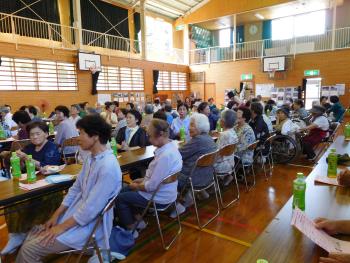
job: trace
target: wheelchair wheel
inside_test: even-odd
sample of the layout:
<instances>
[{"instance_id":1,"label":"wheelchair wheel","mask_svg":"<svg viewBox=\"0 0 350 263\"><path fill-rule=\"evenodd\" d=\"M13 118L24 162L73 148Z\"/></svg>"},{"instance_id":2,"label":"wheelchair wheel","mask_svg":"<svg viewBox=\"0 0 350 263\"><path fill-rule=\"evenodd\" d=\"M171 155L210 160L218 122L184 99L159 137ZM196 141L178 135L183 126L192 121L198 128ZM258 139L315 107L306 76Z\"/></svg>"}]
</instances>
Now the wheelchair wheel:
<instances>
[{"instance_id":1,"label":"wheelchair wheel","mask_svg":"<svg viewBox=\"0 0 350 263\"><path fill-rule=\"evenodd\" d=\"M283 135L278 135L272 140L271 144L271 148L273 159L274 162L277 163L284 164L292 161L296 157L298 153L298 149L297 144L295 140L289 136Z\"/></svg>"}]
</instances>

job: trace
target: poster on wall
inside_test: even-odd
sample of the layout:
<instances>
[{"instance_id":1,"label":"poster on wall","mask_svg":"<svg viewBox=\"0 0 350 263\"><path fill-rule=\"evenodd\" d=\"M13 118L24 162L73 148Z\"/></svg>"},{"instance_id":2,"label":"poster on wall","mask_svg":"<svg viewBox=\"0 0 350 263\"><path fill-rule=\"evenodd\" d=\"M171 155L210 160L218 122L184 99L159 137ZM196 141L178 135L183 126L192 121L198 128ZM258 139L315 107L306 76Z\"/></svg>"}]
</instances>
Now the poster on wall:
<instances>
[{"instance_id":1,"label":"poster on wall","mask_svg":"<svg viewBox=\"0 0 350 263\"><path fill-rule=\"evenodd\" d=\"M255 89L255 96L260 95L265 98L270 98L273 90L274 88L274 83L271 83L267 84L256 84Z\"/></svg>"},{"instance_id":2,"label":"poster on wall","mask_svg":"<svg viewBox=\"0 0 350 263\"><path fill-rule=\"evenodd\" d=\"M111 95L109 94L98 94L97 102L102 105L106 102L109 101L111 101Z\"/></svg>"}]
</instances>

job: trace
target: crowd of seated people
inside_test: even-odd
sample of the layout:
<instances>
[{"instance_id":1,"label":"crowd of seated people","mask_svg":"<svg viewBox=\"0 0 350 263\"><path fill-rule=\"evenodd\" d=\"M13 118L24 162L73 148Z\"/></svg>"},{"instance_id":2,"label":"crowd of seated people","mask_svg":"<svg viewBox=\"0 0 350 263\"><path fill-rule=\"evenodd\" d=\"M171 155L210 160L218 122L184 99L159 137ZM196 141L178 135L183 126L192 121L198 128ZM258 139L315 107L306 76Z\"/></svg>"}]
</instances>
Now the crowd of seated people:
<instances>
[{"instance_id":1,"label":"crowd of seated people","mask_svg":"<svg viewBox=\"0 0 350 263\"><path fill-rule=\"evenodd\" d=\"M76 181L62 201L63 196L62 192L41 198L40 212L24 208L20 213L12 213L6 216L9 235L9 242L0 254L7 255L21 246L17 257L19 262L39 262L47 255L71 248L81 248L96 219L97 214L111 197L118 195L116 202L116 222L128 231L132 230L140 216L134 206L145 206L160 182L168 175L179 171L178 181L162 186L155 198L157 206L162 207L177 200L176 209L179 214L184 213L194 202L189 187L190 176L194 187L204 187L212 181L214 171L225 176L221 178L224 185L229 185L234 178L230 172L237 162L248 166L254 162L255 152L248 147L258 139L262 151L268 151L265 141L274 131L295 138L296 132L308 132L302 139L303 151L309 160L315 158L314 147L326 137L329 129L329 121L326 114L332 112L334 120L341 121L344 111L337 97L330 100L332 105L326 110L322 105L316 105L307 113L302 100L296 100L280 107L271 99L265 103L260 96L248 101L242 101L233 93L225 108L219 110L211 97L208 102L188 97L184 102L178 101L176 107L168 100L162 103L156 98L153 103L145 104L141 110L137 104L128 102L124 108L120 107L118 102L108 102L91 107L86 103L71 104L70 111L66 106L60 105L56 107L51 119L55 124L55 138L52 142L49 138L49 129L45 118L40 118L40 113L35 106L26 106L12 115L10 107L1 105L2 126L7 128L8 135L20 140L29 138L31 143L23 149L16 152L22 163L32 154L37 170L45 174L45 166L62 164L62 150L66 154L76 153L78 146L62 147L65 140L76 137L81 151L85 155L82 160L83 166ZM116 138L118 151L131 151L151 145L156 147L154 158L149 164L130 169L129 174L132 181L129 185L122 187L120 166L109 146L110 137ZM235 154L217 159L213 167L198 167L193 170L196 161L201 156L223 148L230 144L236 145ZM97 241L103 247L109 247L106 240L112 226L112 212L105 217L106 222L98 232ZM302 129L291 120L291 110L300 118L305 118L308 114L312 115L311 124ZM180 140L180 129L184 129L186 140L179 145L172 140ZM218 122L221 128L215 142L211 133L216 129ZM202 198L209 198L209 192L201 191ZM145 228L147 223L141 222L137 229ZM171 211L170 216L176 217L175 211ZM133 232L135 240L139 233Z\"/></svg>"}]
</instances>

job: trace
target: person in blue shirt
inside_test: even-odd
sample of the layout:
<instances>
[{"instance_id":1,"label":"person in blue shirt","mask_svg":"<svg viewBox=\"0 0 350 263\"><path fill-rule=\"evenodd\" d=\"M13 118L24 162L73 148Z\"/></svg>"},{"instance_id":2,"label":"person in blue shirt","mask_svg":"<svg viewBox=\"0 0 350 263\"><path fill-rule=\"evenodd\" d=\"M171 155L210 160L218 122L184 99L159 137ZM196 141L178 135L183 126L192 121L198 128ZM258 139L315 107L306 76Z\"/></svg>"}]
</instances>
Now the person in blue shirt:
<instances>
[{"instance_id":1,"label":"person in blue shirt","mask_svg":"<svg viewBox=\"0 0 350 263\"><path fill-rule=\"evenodd\" d=\"M111 136L111 126L104 121L99 115L90 115L83 118L76 123L80 133L78 139L79 146L85 151L92 153L85 160L83 166L74 183L68 192L59 208L53 214L47 222L43 225L37 226L30 231L17 256L16 261L21 263L42 262L44 258L51 254L56 254L62 251L70 249L82 249L95 225L98 216L105 207L109 200L117 195L121 189L122 181L122 176L120 167L118 162L112 151L107 148L107 143ZM109 237L112 229L113 217L113 212L111 209L104 214L102 223L96 228L95 237L98 246L103 250L109 248Z\"/></svg>"},{"instance_id":2,"label":"person in blue shirt","mask_svg":"<svg viewBox=\"0 0 350 263\"><path fill-rule=\"evenodd\" d=\"M171 125L173 121L174 118L172 114L172 107L169 105L165 105L164 110L166 114L167 118L167 121L169 125Z\"/></svg>"},{"instance_id":3,"label":"person in blue shirt","mask_svg":"<svg viewBox=\"0 0 350 263\"><path fill-rule=\"evenodd\" d=\"M330 102L332 103L331 107L327 110L327 113L333 113L334 120L335 122L339 122L342 121L345 110L341 103L339 101L339 97L337 96L331 96L330 98Z\"/></svg>"},{"instance_id":4,"label":"person in blue shirt","mask_svg":"<svg viewBox=\"0 0 350 263\"><path fill-rule=\"evenodd\" d=\"M2 255L10 254L16 250L23 242L26 237L27 233L34 225L42 223L50 216L59 205L63 196L61 192L52 194L40 198L40 199L33 201L28 201L24 203L16 205L9 210L17 210L17 213L5 213L5 218L9 234L9 240L5 248L1 252ZM37 170L44 172L46 165L57 165L61 164L61 157L57 146L52 142L47 139L48 138L49 128L44 122L34 122L27 125L27 132L31 141L31 143L22 150L17 150L17 156L21 158L22 167L24 167L24 162L28 159L28 155L32 155Z\"/></svg>"},{"instance_id":5,"label":"person in blue shirt","mask_svg":"<svg viewBox=\"0 0 350 263\"><path fill-rule=\"evenodd\" d=\"M217 109L213 109L213 112L210 111L210 108L208 103L206 102L202 102L198 107L197 111L199 112L197 113L201 113L207 116L209 120L210 127L210 131L212 131L216 129L217 122L219 119L219 113Z\"/></svg>"},{"instance_id":6,"label":"person in blue shirt","mask_svg":"<svg viewBox=\"0 0 350 263\"><path fill-rule=\"evenodd\" d=\"M177 112L179 113L179 117L178 117L175 119L173 121L171 125L171 129L175 135L178 140L180 137L180 130L183 126L185 130L186 140L187 142L190 138L189 132L190 118L187 113L188 113L188 107L187 105L183 103L179 103L177 107Z\"/></svg>"},{"instance_id":7,"label":"person in blue shirt","mask_svg":"<svg viewBox=\"0 0 350 263\"><path fill-rule=\"evenodd\" d=\"M213 110L213 109L217 108L215 104L214 103L214 98L209 98L208 101L209 106L211 113Z\"/></svg>"}]
</instances>

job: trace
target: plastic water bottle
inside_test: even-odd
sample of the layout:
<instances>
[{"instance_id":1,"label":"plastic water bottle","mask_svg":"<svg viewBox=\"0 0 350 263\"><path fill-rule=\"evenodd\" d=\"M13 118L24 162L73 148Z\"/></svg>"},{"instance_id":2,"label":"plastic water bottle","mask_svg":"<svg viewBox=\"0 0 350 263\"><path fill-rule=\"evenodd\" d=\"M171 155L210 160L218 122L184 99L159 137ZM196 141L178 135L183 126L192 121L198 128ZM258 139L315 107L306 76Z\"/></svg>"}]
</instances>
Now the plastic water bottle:
<instances>
[{"instance_id":1,"label":"plastic water bottle","mask_svg":"<svg viewBox=\"0 0 350 263\"><path fill-rule=\"evenodd\" d=\"M28 159L25 162L27 174L27 179L28 183L35 183L36 181L35 167L35 163L33 159L32 160L32 155L28 155Z\"/></svg>"},{"instance_id":2,"label":"plastic water bottle","mask_svg":"<svg viewBox=\"0 0 350 263\"><path fill-rule=\"evenodd\" d=\"M19 180L21 176L20 158L17 156L16 152L12 152L12 155L10 159L11 166L12 176L14 180Z\"/></svg>"},{"instance_id":3,"label":"plastic water bottle","mask_svg":"<svg viewBox=\"0 0 350 263\"><path fill-rule=\"evenodd\" d=\"M49 122L49 135L53 135L54 133L54 126L52 122Z\"/></svg>"},{"instance_id":4,"label":"plastic water bottle","mask_svg":"<svg viewBox=\"0 0 350 263\"><path fill-rule=\"evenodd\" d=\"M221 132L222 130L222 128L220 122L220 118L217 122L216 129L217 132Z\"/></svg>"},{"instance_id":5,"label":"plastic water bottle","mask_svg":"<svg viewBox=\"0 0 350 263\"><path fill-rule=\"evenodd\" d=\"M305 210L305 200L306 184L304 174L299 172L298 174L297 172L297 177L293 182L293 210L296 207L303 211Z\"/></svg>"},{"instance_id":6,"label":"plastic water bottle","mask_svg":"<svg viewBox=\"0 0 350 263\"><path fill-rule=\"evenodd\" d=\"M350 140L350 123L347 123L345 126L345 133L344 131L345 138L346 140Z\"/></svg>"},{"instance_id":7,"label":"plastic water bottle","mask_svg":"<svg viewBox=\"0 0 350 263\"><path fill-rule=\"evenodd\" d=\"M259 259L255 262L258 263L268 263L268 261L264 259Z\"/></svg>"},{"instance_id":8,"label":"plastic water bottle","mask_svg":"<svg viewBox=\"0 0 350 263\"><path fill-rule=\"evenodd\" d=\"M5 131L1 123L0 125L0 139L6 139L7 138L6 135Z\"/></svg>"},{"instance_id":9,"label":"plastic water bottle","mask_svg":"<svg viewBox=\"0 0 350 263\"><path fill-rule=\"evenodd\" d=\"M180 139L181 141L185 141L186 137L185 131L185 127L183 125L180 129L180 133L179 131L180 135Z\"/></svg>"},{"instance_id":10,"label":"plastic water bottle","mask_svg":"<svg viewBox=\"0 0 350 263\"><path fill-rule=\"evenodd\" d=\"M334 149L330 149L330 152L328 156L328 177L332 178L336 178L337 176L337 158L336 149L332 148Z\"/></svg>"},{"instance_id":11,"label":"plastic water bottle","mask_svg":"<svg viewBox=\"0 0 350 263\"><path fill-rule=\"evenodd\" d=\"M111 149L113 150L113 154L117 157L118 153L117 150L117 145L116 140L113 136L111 139L110 146L111 144Z\"/></svg>"}]
</instances>

